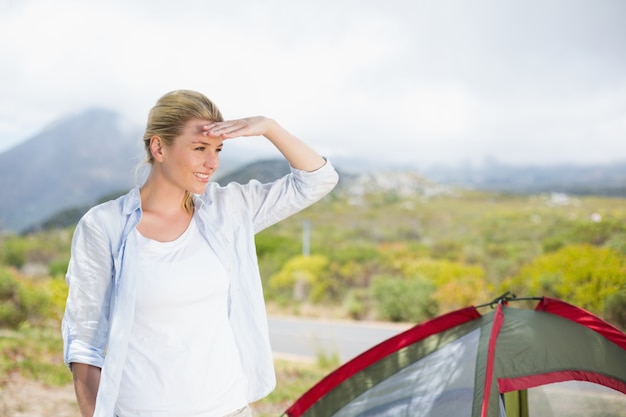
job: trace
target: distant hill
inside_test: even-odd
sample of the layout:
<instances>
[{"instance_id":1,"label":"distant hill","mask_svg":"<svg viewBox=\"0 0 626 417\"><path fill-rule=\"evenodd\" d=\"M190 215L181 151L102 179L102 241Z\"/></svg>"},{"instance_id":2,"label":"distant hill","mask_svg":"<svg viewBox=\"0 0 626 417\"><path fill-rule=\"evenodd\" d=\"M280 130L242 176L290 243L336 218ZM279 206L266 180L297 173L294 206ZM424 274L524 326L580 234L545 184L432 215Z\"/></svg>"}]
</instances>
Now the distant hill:
<instances>
[{"instance_id":1,"label":"distant hill","mask_svg":"<svg viewBox=\"0 0 626 417\"><path fill-rule=\"evenodd\" d=\"M263 183L272 181L285 175L290 172L289 164L286 160L280 159L273 159L271 160L263 160L250 163L243 166L223 176L219 175L219 169L214 180L222 185L226 185L231 182L246 183L252 179L255 179Z\"/></svg>"},{"instance_id":2,"label":"distant hill","mask_svg":"<svg viewBox=\"0 0 626 417\"><path fill-rule=\"evenodd\" d=\"M24 232L49 227L71 224L90 207L102 200L104 196L117 195L135 185L134 170L144 157L141 139L143 132L141 128L127 121L119 114L110 110L95 108L60 120L50 125L35 136L0 154L0 231ZM220 178L221 169L215 179L223 184L233 181L247 182L251 178L268 181L289 171L285 160L260 161L245 165L254 155L244 150L232 156L222 157L222 165L229 167L230 171Z\"/></svg>"},{"instance_id":3,"label":"distant hill","mask_svg":"<svg viewBox=\"0 0 626 417\"><path fill-rule=\"evenodd\" d=\"M144 156L141 144L142 130L115 112L103 109L92 109L54 122L37 135L0 154L0 231L22 232L42 228L71 225L90 207L106 196L116 196L134 186L133 169ZM333 162L340 172L340 190L346 191L356 200L364 193L376 190L398 194L417 193L427 196L450 192L448 185L502 192L523 194L557 192L580 195L597 195L626 197L626 162L591 166L565 165L548 167L534 166L510 166L493 162L478 167L466 166L438 167L427 169L411 166L398 167L388 166L383 167L354 158L344 159L334 158ZM227 157L222 156L222 166L231 169L220 168L214 180L224 185L232 181L244 183L254 178L266 183L289 172L288 164L283 159L255 160L255 153L243 147Z\"/></svg>"},{"instance_id":4,"label":"distant hill","mask_svg":"<svg viewBox=\"0 0 626 417\"><path fill-rule=\"evenodd\" d=\"M491 191L504 192L518 194L531 194L556 192L577 195L593 195L615 197L626 197L626 162L619 162L603 164L584 165L564 164L548 166L536 166L530 165L516 166L506 165L492 161L480 167L465 166L432 168L423 172L431 180L441 183Z\"/></svg>"},{"instance_id":5,"label":"distant hill","mask_svg":"<svg viewBox=\"0 0 626 417\"><path fill-rule=\"evenodd\" d=\"M264 160L251 163L243 166L220 177L216 175L216 180L219 184L224 185L234 181L236 182L245 183L254 178L262 182L268 182L280 177L289 172L289 166L285 160ZM81 217L86 213L89 208L98 203L114 199L123 194L122 190L108 194L95 201L91 201L90 204L86 204L67 208L54 213L46 219L31 225L22 231L27 232L66 227L76 224Z\"/></svg>"},{"instance_id":6,"label":"distant hill","mask_svg":"<svg viewBox=\"0 0 626 417\"><path fill-rule=\"evenodd\" d=\"M131 187L133 183L132 172L140 157L141 132L116 113L102 109L92 109L51 124L42 132L0 155L0 229L19 231L50 216L60 210L90 203L108 193Z\"/></svg>"},{"instance_id":7,"label":"distant hill","mask_svg":"<svg viewBox=\"0 0 626 417\"><path fill-rule=\"evenodd\" d=\"M352 203L357 204L364 204L364 196L371 194L392 194L402 198L411 195L419 195L425 197L451 193L451 188L431 183L414 172L402 171L390 171L365 173L344 173L337 167L340 179L338 186L333 192L340 193ZM222 175L216 175L214 181L221 185L226 185L231 182L246 183L253 179L263 182L270 182L289 173L290 169L286 159L268 159L245 164ZM122 192L107 194L91 204L67 208L60 211L24 230L25 233L71 226L77 223L80 218L92 205L113 199L119 196Z\"/></svg>"}]
</instances>

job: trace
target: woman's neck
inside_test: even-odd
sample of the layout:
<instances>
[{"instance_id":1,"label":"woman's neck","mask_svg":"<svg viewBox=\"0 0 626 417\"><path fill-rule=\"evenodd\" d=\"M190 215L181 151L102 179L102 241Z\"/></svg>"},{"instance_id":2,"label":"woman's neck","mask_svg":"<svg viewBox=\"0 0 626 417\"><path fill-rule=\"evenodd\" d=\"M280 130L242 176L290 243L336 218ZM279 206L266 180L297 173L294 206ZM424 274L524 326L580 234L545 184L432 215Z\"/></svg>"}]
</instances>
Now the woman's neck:
<instances>
[{"instance_id":1,"label":"woman's neck","mask_svg":"<svg viewBox=\"0 0 626 417\"><path fill-rule=\"evenodd\" d=\"M185 195L185 191L170 184L165 181L159 181L158 178L151 175L140 189L141 203L143 212L149 212L158 213L164 215L171 215L184 210L183 206L183 202Z\"/></svg>"},{"instance_id":2,"label":"woman's neck","mask_svg":"<svg viewBox=\"0 0 626 417\"><path fill-rule=\"evenodd\" d=\"M165 242L172 241L179 237L187 228L191 220L192 215L183 208L183 201L186 191L178 189L167 184L152 180L149 178L140 190L142 209L142 216L136 228L144 237L158 241Z\"/></svg>"}]
</instances>

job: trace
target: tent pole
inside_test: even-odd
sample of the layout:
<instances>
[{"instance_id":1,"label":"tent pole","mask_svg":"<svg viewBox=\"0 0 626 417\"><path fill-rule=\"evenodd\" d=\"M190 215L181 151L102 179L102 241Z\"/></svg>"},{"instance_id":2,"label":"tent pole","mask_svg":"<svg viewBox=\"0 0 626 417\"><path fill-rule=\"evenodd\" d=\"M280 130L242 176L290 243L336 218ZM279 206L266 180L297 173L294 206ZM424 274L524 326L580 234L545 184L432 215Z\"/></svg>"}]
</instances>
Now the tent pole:
<instances>
[{"instance_id":1,"label":"tent pole","mask_svg":"<svg viewBox=\"0 0 626 417\"><path fill-rule=\"evenodd\" d=\"M513 391L509 392L503 394L503 399L507 417L529 417L528 402L528 394L527 390L521 390L517 391Z\"/></svg>"}]
</instances>

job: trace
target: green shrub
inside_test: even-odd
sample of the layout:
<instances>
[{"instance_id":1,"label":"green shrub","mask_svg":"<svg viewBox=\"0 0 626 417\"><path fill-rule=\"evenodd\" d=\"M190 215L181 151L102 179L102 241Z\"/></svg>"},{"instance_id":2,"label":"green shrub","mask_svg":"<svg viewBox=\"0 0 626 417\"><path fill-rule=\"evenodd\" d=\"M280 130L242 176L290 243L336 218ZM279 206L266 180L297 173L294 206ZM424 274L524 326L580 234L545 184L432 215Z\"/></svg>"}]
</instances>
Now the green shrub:
<instances>
[{"instance_id":1,"label":"green shrub","mask_svg":"<svg viewBox=\"0 0 626 417\"><path fill-rule=\"evenodd\" d=\"M344 301L345 308L348 314L352 319L359 320L366 318L370 310L371 298L368 290L364 288L354 288L349 290Z\"/></svg>"},{"instance_id":2,"label":"green shrub","mask_svg":"<svg viewBox=\"0 0 626 417\"><path fill-rule=\"evenodd\" d=\"M54 260L48 264L48 272L51 277L65 276L67 272L69 261L68 259L64 259L60 260Z\"/></svg>"},{"instance_id":3,"label":"green shrub","mask_svg":"<svg viewBox=\"0 0 626 417\"><path fill-rule=\"evenodd\" d=\"M407 261L401 269L403 276L420 276L433 283L436 289L433 293L432 297L440 309L445 312L454 310L474 304L479 304L492 297L492 291L485 278L486 273L480 265L470 265L459 262L454 262L446 260L437 260L425 258Z\"/></svg>"},{"instance_id":4,"label":"green shrub","mask_svg":"<svg viewBox=\"0 0 626 417\"><path fill-rule=\"evenodd\" d=\"M405 278L391 277L378 277L373 280L371 289L373 297L377 305L379 315L383 320L414 322L420 322L424 320L435 316L438 309L437 304L432 297L435 291L435 285L431 282L420 277Z\"/></svg>"},{"instance_id":5,"label":"green shrub","mask_svg":"<svg viewBox=\"0 0 626 417\"><path fill-rule=\"evenodd\" d=\"M516 293L531 296L551 296L579 306L599 315L605 316L608 301L621 291L625 291L626 259L621 253L605 247L597 247L587 244L566 246L559 250L536 258L533 262L526 266L516 275L503 283L502 289L510 290Z\"/></svg>"},{"instance_id":6,"label":"green shrub","mask_svg":"<svg viewBox=\"0 0 626 417\"><path fill-rule=\"evenodd\" d=\"M606 241L604 246L614 250L622 254L622 255L626 255L626 233L620 233L613 236Z\"/></svg>"},{"instance_id":7,"label":"green shrub","mask_svg":"<svg viewBox=\"0 0 626 417\"><path fill-rule=\"evenodd\" d=\"M16 329L24 322L36 323L43 321L49 311L50 303L50 298L47 293L34 284L27 281L20 281L5 269L0 269L0 327Z\"/></svg>"},{"instance_id":8,"label":"green shrub","mask_svg":"<svg viewBox=\"0 0 626 417\"><path fill-rule=\"evenodd\" d=\"M587 244L597 246L610 245L610 242L619 243L619 236L622 236L621 241L623 246L623 237L626 233L626 225L623 220L616 218L608 218L600 221L594 222L588 219L580 220L565 221L561 220L556 222L543 240L543 246L544 252L554 252L568 245L579 244Z\"/></svg>"},{"instance_id":9,"label":"green shrub","mask_svg":"<svg viewBox=\"0 0 626 417\"><path fill-rule=\"evenodd\" d=\"M4 265L12 266L19 269L25 264L27 256L26 256L28 248L27 242L23 239L15 236L6 239L3 243L1 261Z\"/></svg>"},{"instance_id":10,"label":"green shrub","mask_svg":"<svg viewBox=\"0 0 626 417\"><path fill-rule=\"evenodd\" d=\"M436 259L440 259L452 261L456 261L462 258L463 251L463 247L460 241L444 240L446 241L435 242L431 249L431 257Z\"/></svg>"},{"instance_id":11,"label":"green shrub","mask_svg":"<svg viewBox=\"0 0 626 417\"><path fill-rule=\"evenodd\" d=\"M255 241L257 256L261 258L268 254L274 254L281 253L288 257L298 253L300 245L299 244L300 242L292 238L270 233L270 231L264 231L259 233L255 237Z\"/></svg>"},{"instance_id":12,"label":"green shrub","mask_svg":"<svg viewBox=\"0 0 626 417\"><path fill-rule=\"evenodd\" d=\"M572 235L572 241L575 243L587 243L596 246L600 246L606 243L613 235L626 233L626 224L621 220L614 218L608 218L597 222L593 222L589 220L575 222L571 231Z\"/></svg>"},{"instance_id":13,"label":"green shrub","mask_svg":"<svg viewBox=\"0 0 626 417\"><path fill-rule=\"evenodd\" d=\"M347 246L332 245L321 249L325 251L326 255L334 261L342 264L348 262L367 263L373 261L380 260L381 256L376 246L368 242L360 242L356 241Z\"/></svg>"},{"instance_id":14,"label":"green shrub","mask_svg":"<svg viewBox=\"0 0 626 417\"><path fill-rule=\"evenodd\" d=\"M619 292L609 295L606 300L605 309L605 314L606 320L625 331L626 329L626 283L620 290Z\"/></svg>"},{"instance_id":15,"label":"green shrub","mask_svg":"<svg viewBox=\"0 0 626 417\"><path fill-rule=\"evenodd\" d=\"M52 319L61 320L64 311L68 293L68 287L64 278L60 277L56 277L38 282L39 289L47 295L48 299L45 316Z\"/></svg>"},{"instance_id":16,"label":"green shrub","mask_svg":"<svg viewBox=\"0 0 626 417\"><path fill-rule=\"evenodd\" d=\"M269 283L271 287L280 292L293 292L294 298L300 302L304 299L308 299L314 303L325 301L333 298L333 280L329 278L328 269L328 259L320 255L313 255L311 256L297 256L289 260L280 271L271 277Z\"/></svg>"}]
</instances>

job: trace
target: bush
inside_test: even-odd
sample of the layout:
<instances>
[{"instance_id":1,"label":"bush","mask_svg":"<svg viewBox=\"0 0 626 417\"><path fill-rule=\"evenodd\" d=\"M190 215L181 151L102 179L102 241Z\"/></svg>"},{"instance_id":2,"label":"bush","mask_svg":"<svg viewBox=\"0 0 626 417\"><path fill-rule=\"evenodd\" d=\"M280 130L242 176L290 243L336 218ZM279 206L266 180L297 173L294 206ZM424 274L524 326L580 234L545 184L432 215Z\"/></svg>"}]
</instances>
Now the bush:
<instances>
[{"instance_id":1,"label":"bush","mask_svg":"<svg viewBox=\"0 0 626 417\"><path fill-rule=\"evenodd\" d=\"M484 269L478 265L469 265L462 263L445 260L417 259L404 265L402 269L404 276L420 276L433 283L436 289L432 295L440 310L445 312L454 310L474 304L479 304L492 297L492 290L486 281Z\"/></svg>"},{"instance_id":2,"label":"bush","mask_svg":"<svg viewBox=\"0 0 626 417\"><path fill-rule=\"evenodd\" d=\"M328 259L320 255L314 255L310 256L297 256L289 260L278 273L272 276L269 281L270 287L280 293L292 292L294 297L298 302L308 298L311 301L315 303L326 301L333 298L333 280L329 278L328 269Z\"/></svg>"},{"instance_id":3,"label":"bush","mask_svg":"<svg viewBox=\"0 0 626 417\"><path fill-rule=\"evenodd\" d=\"M587 244L567 246L555 252L541 256L525 267L515 276L504 283L502 288L530 296L549 296L562 299L599 315L605 315L608 301L625 289L626 259L623 255L609 248L597 247ZM619 301L611 302L619 305Z\"/></svg>"},{"instance_id":4,"label":"bush","mask_svg":"<svg viewBox=\"0 0 626 417\"><path fill-rule=\"evenodd\" d=\"M24 281L20 281L8 271L4 269L0 269L0 327L17 329L22 323L27 322L37 323L45 319L50 305L50 298L45 291L42 290L32 283Z\"/></svg>"},{"instance_id":5,"label":"bush","mask_svg":"<svg viewBox=\"0 0 626 417\"><path fill-rule=\"evenodd\" d=\"M626 233L621 233L613 236L608 240L606 241L604 246L614 250L622 254L622 255L626 255Z\"/></svg>"},{"instance_id":6,"label":"bush","mask_svg":"<svg viewBox=\"0 0 626 417\"><path fill-rule=\"evenodd\" d=\"M626 226L623 220L616 218L608 218L598 222L594 222L587 219L583 220L563 221L556 222L552 229L548 233L544 239L543 248L544 252L554 252L568 245L581 244L587 244L595 246L601 246L606 245L617 236L622 236L623 243L623 237L626 233Z\"/></svg>"},{"instance_id":7,"label":"bush","mask_svg":"<svg viewBox=\"0 0 626 417\"><path fill-rule=\"evenodd\" d=\"M69 259L64 259L60 260L55 260L49 263L48 268L48 272L51 277L64 276L66 275L69 263Z\"/></svg>"},{"instance_id":8,"label":"bush","mask_svg":"<svg viewBox=\"0 0 626 417\"><path fill-rule=\"evenodd\" d=\"M68 293L68 287L65 278L57 277L38 282L39 289L46 294L48 298L45 316L52 319L61 320L64 312Z\"/></svg>"},{"instance_id":9,"label":"bush","mask_svg":"<svg viewBox=\"0 0 626 417\"><path fill-rule=\"evenodd\" d=\"M17 237L10 237L3 243L2 248L2 255L0 260L3 264L7 265L12 266L19 269L24 265L26 261L27 245L24 239Z\"/></svg>"},{"instance_id":10,"label":"bush","mask_svg":"<svg viewBox=\"0 0 626 417\"><path fill-rule=\"evenodd\" d=\"M344 301L345 308L350 318L357 320L361 320L366 318L370 310L370 295L366 288L355 288L348 291L347 295Z\"/></svg>"},{"instance_id":11,"label":"bush","mask_svg":"<svg viewBox=\"0 0 626 417\"><path fill-rule=\"evenodd\" d=\"M626 330L626 285L620 289L620 291L607 297L605 308L605 316L607 321L624 330Z\"/></svg>"},{"instance_id":12,"label":"bush","mask_svg":"<svg viewBox=\"0 0 626 417\"><path fill-rule=\"evenodd\" d=\"M420 322L424 320L435 316L438 309L437 304L432 297L435 290L435 285L431 282L425 279L418 277L407 278L389 277L378 277L373 280L371 289L373 297L377 304L380 317L384 320L414 322Z\"/></svg>"},{"instance_id":13,"label":"bush","mask_svg":"<svg viewBox=\"0 0 626 417\"><path fill-rule=\"evenodd\" d=\"M299 250L299 241L288 237L272 234L267 231L256 234L255 239L256 250L258 258L262 258L267 255L280 253L288 256L297 254Z\"/></svg>"},{"instance_id":14,"label":"bush","mask_svg":"<svg viewBox=\"0 0 626 417\"><path fill-rule=\"evenodd\" d=\"M623 221L623 220L615 218L608 218L598 222L586 221L579 221L574 224L571 230L572 242L577 243L585 243L596 246L600 246L606 243L613 235L626 233L626 226Z\"/></svg>"}]
</instances>

